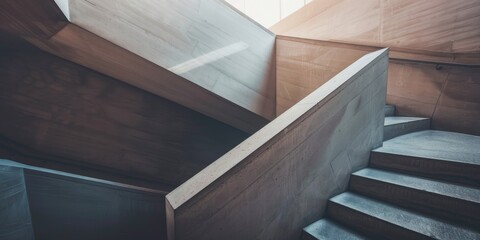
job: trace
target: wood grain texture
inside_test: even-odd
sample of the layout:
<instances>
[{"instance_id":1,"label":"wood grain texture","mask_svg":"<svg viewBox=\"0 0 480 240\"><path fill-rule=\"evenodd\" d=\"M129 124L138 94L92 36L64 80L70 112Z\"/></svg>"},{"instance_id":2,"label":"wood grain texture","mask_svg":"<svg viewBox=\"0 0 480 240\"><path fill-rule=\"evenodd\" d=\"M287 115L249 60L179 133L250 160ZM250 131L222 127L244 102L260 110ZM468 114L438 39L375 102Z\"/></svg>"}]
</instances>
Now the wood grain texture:
<instances>
[{"instance_id":1,"label":"wood grain texture","mask_svg":"<svg viewBox=\"0 0 480 240\"><path fill-rule=\"evenodd\" d=\"M266 119L215 94L169 71L103 39L89 32L74 25L70 24L53 37L46 41L35 38L26 39L36 46L46 51L94 70L142 89L172 101L247 132L252 133L256 131L267 123Z\"/></svg>"},{"instance_id":2,"label":"wood grain texture","mask_svg":"<svg viewBox=\"0 0 480 240\"><path fill-rule=\"evenodd\" d=\"M240 40L243 35L222 33L222 28L208 27L196 22L185 28L174 26L168 31L156 36L143 31L145 41L153 39L155 44L145 42L136 38L131 41L141 46L143 52L157 60L146 59L72 24L68 24L65 18L53 0L21 0L17 1L3 1L1 28L0 29L25 38L42 49L58 56L77 63L161 96L247 132L253 133L268 122L267 118L274 117L275 104L274 99L274 57L274 36L229 7L218 13L223 17L229 14L235 16L224 23L235 20L247 23L242 32L254 37L257 30L260 35L254 38L249 37L246 43ZM191 81L155 64L164 59L177 60L176 73L183 71L192 75L195 81ZM168 55L154 51L161 49L168 49L175 37L178 41L173 42L180 44L191 44L191 46L182 45L168 51ZM187 62L185 53L180 49L199 57ZM169 25L170 19L155 19L159 23ZM220 2L212 3L208 1L208 5L216 4L225 8L226 4ZM122 32L120 37L133 36ZM202 38L203 42L195 37L190 38L188 34ZM263 117L255 112L269 113ZM198 69L202 66L208 69L203 72ZM207 62L212 62L216 66L209 66ZM156 42L158 36L165 38ZM205 22L215 22L205 18ZM180 24L177 18L173 23ZM182 30L190 31L183 35ZM117 29L109 26L107 30ZM149 21L146 26L153 26ZM184 64L177 64L181 59ZM169 69L173 71L173 67L169 65ZM249 52L246 56L242 51ZM94 25L101 25L97 21ZM150 55L155 52L159 55ZM75 1L69 1L73 5Z\"/></svg>"},{"instance_id":3,"label":"wood grain texture","mask_svg":"<svg viewBox=\"0 0 480 240\"><path fill-rule=\"evenodd\" d=\"M167 195L167 230L169 239L299 239L303 227L317 219L323 214L327 199L333 195L345 190L348 183L348 177L352 171L366 166L370 150L380 145L382 141L388 60L387 49L364 56L300 102L278 117L251 137Z\"/></svg>"},{"instance_id":4,"label":"wood grain texture","mask_svg":"<svg viewBox=\"0 0 480 240\"><path fill-rule=\"evenodd\" d=\"M277 80L277 114L279 115L326 82L362 56L377 49L360 46L332 43L327 42L278 36L276 44Z\"/></svg>"},{"instance_id":5,"label":"wood grain texture","mask_svg":"<svg viewBox=\"0 0 480 240\"><path fill-rule=\"evenodd\" d=\"M225 99L265 118L270 120L275 117L275 58L274 54L275 40L274 34L252 22L234 10L223 1L200 0L182 1L171 0L159 1L149 1L145 0L137 1L121 0L113 1L91 0L70 0L70 19L72 23L133 53L155 64L181 76L193 83Z\"/></svg>"},{"instance_id":6,"label":"wood grain texture","mask_svg":"<svg viewBox=\"0 0 480 240\"><path fill-rule=\"evenodd\" d=\"M480 68L475 68L455 66L443 66L439 70L435 64L417 63L398 61L392 61L390 65L389 74L389 79L387 103L396 105L397 115L408 116L419 116L432 118L432 128L437 130L452 131L477 135L480 135L480 100L479 96L480 88Z\"/></svg>"},{"instance_id":7,"label":"wood grain texture","mask_svg":"<svg viewBox=\"0 0 480 240\"><path fill-rule=\"evenodd\" d=\"M277 34L314 39L339 41L385 47L395 47L449 53L480 52L480 29L477 24L480 20L480 0L462 0L458 1L440 0L435 1L423 0L367 0L363 1L347 0L316 0L283 20L271 28Z\"/></svg>"},{"instance_id":8,"label":"wood grain texture","mask_svg":"<svg viewBox=\"0 0 480 240\"><path fill-rule=\"evenodd\" d=\"M3 53L0 59L0 81L2 85L0 89L0 111L4 113L0 119L1 156L38 165L48 164L48 167L63 169L64 165L75 166L107 172L127 178L135 178L153 182L168 189L179 185L247 137L247 134L222 123L162 98L59 58L39 51L29 52L12 51Z\"/></svg>"},{"instance_id":9,"label":"wood grain texture","mask_svg":"<svg viewBox=\"0 0 480 240\"><path fill-rule=\"evenodd\" d=\"M23 36L36 37L46 39L52 36L66 25L68 21L60 10L55 4L53 0L2 0L0 3L0 29L18 35Z\"/></svg>"},{"instance_id":10,"label":"wood grain texture","mask_svg":"<svg viewBox=\"0 0 480 240\"><path fill-rule=\"evenodd\" d=\"M404 116L418 116L432 118L432 125L435 129L480 135L480 122L478 121L480 112L479 100L476 93L480 92L478 85L479 63L463 65L450 63L456 58L455 54L427 54L396 48L392 48L390 52L390 59L388 87L388 102L397 106L397 115ZM277 112L280 114L323 84L333 75L341 71L348 63L356 60L360 55L378 49L370 46L278 36L277 43ZM411 58L426 62L411 62ZM437 70L438 65L442 68Z\"/></svg>"}]
</instances>

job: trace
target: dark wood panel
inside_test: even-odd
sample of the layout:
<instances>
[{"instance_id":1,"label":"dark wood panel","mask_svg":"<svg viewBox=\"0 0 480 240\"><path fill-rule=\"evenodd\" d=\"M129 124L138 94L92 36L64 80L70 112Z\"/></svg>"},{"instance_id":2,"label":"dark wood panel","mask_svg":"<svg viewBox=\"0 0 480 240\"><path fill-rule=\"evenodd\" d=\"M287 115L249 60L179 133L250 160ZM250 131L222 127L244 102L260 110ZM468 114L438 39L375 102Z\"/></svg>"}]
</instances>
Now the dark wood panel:
<instances>
[{"instance_id":1,"label":"dark wood panel","mask_svg":"<svg viewBox=\"0 0 480 240\"><path fill-rule=\"evenodd\" d=\"M236 104L176 74L124 49L77 26L70 24L48 40L44 40L36 38L25 38L36 46L48 52L132 85L206 115L249 133L253 133L266 124L268 120L255 113Z\"/></svg>"},{"instance_id":2,"label":"dark wood panel","mask_svg":"<svg viewBox=\"0 0 480 240\"><path fill-rule=\"evenodd\" d=\"M59 58L40 51L30 52L7 52L0 57L1 86L0 91L0 111L4 113L0 119L0 136L3 156L15 160L19 159L32 164L71 170L72 166L107 172L125 177L152 181L168 188L177 186L239 143L247 137L246 133L162 98ZM87 175L96 171L86 171Z\"/></svg>"},{"instance_id":3,"label":"dark wood panel","mask_svg":"<svg viewBox=\"0 0 480 240\"><path fill-rule=\"evenodd\" d=\"M149 3L124 2L113 5L109 2L101 1L94 3L90 1L63 1L65 11L71 11L73 24L68 22L54 0L8 0L0 2L0 29L25 38L44 50L56 55L163 97L249 133L255 132L275 116L275 103L274 34L259 27L221 2L210 2L197 7L206 7L208 11L197 11L190 4L173 1ZM170 14L165 18L157 19L160 14L155 10L151 16L141 9L147 7L159 10L165 9L181 17L183 23L194 24L193 28L176 28L178 18ZM244 23L242 31L232 31L228 24ZM218 18L225 20L222 24L210 20L212 13ZM96 32L98 27L108 33L102 34ZM135 22L134 26L124 22ZM219 59L212 60L212 54ZM186 34L192 38L185 38Z\"/></svg>"},{"instance_id":4,"label":"dark wood panel","mask_svg":"<svg viewBox=\"0 0 480 240\"><path fill-rule=\"evenodd\" d=\"M56 33L65 26L69 22L53 0L2 0L0 3L0 29L4 30L17 35L43 38L45 39L50 37Z\"/></svg>"}]
</instances>

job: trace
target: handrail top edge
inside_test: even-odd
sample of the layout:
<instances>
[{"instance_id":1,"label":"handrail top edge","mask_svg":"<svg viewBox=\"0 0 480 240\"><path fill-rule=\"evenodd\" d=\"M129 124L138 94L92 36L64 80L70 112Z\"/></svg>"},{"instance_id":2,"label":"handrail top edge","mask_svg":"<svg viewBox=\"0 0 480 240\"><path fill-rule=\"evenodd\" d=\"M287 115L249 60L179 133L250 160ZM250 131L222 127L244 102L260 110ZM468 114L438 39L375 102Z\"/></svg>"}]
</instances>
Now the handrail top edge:
<instances>
[{"instance_id":1,"label":"handrail top edge","mask_svg":"<svg viewBox=\"0 0 480 240\"><path fill-rule=\"evenodd\" d=\"M369 66L388 54L389 48L384 48L379 50L366 54L325 83L275 119L241 143L208 166L168 194L167 193L166 199L173 209L177 209L201 192L245 159L254 153L260 148L272 140L317 105L322 103L329 95L334 93L342 86L347 84L359 74L364 72Z\"/></svg>"}]
</instances>

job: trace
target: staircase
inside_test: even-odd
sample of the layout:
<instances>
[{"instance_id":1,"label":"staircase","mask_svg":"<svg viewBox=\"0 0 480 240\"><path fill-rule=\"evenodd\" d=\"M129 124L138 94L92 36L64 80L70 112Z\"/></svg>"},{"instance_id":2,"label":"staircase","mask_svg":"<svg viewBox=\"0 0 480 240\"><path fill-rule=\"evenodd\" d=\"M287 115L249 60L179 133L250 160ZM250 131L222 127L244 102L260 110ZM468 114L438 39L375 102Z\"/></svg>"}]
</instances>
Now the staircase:
<instances>
[{"instance_id":1,"label":"staircase","mask_svg":"<svg viewBox=\"0 0 480 240\"><path fill-rule=\"evenodd\" d=\"M393 106L386 106L385 130L383 146L372 151L369 167L356 172L351 175L348 191L330 199L327 206L326 217L304 228L302 235L303 239L460 239L480 239L480 167L480 137L458 133L429 130L429 119L417 118L395 117Z\"/></svg>"}]
</instances>

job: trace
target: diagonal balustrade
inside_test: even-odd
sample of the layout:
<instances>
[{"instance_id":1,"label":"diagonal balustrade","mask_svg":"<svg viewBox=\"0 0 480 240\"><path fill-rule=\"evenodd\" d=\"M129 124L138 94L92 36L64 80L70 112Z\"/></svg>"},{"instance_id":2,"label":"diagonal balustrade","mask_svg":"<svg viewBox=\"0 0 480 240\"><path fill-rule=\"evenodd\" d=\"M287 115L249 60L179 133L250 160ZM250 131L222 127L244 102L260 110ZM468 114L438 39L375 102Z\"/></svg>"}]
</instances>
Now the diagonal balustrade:
<instances>
[{"instance_id":1,"label":"diagonal balustrade","mask_svg":"<svg viewBox=\"0 0 480 240\"><path fill-rule=\"evenodd\" d=\"M242 143L207 167L166 196L167 218L167 230L169 239L294 239L300 237L302 227L320 216L323 212L328 198L345 190L348 182L348 177L351 172L366 166L370 150L381 145L383 134L383 124L388 62L388 50L384 49L365 55Z\"/></svg>"}]
</instances>

